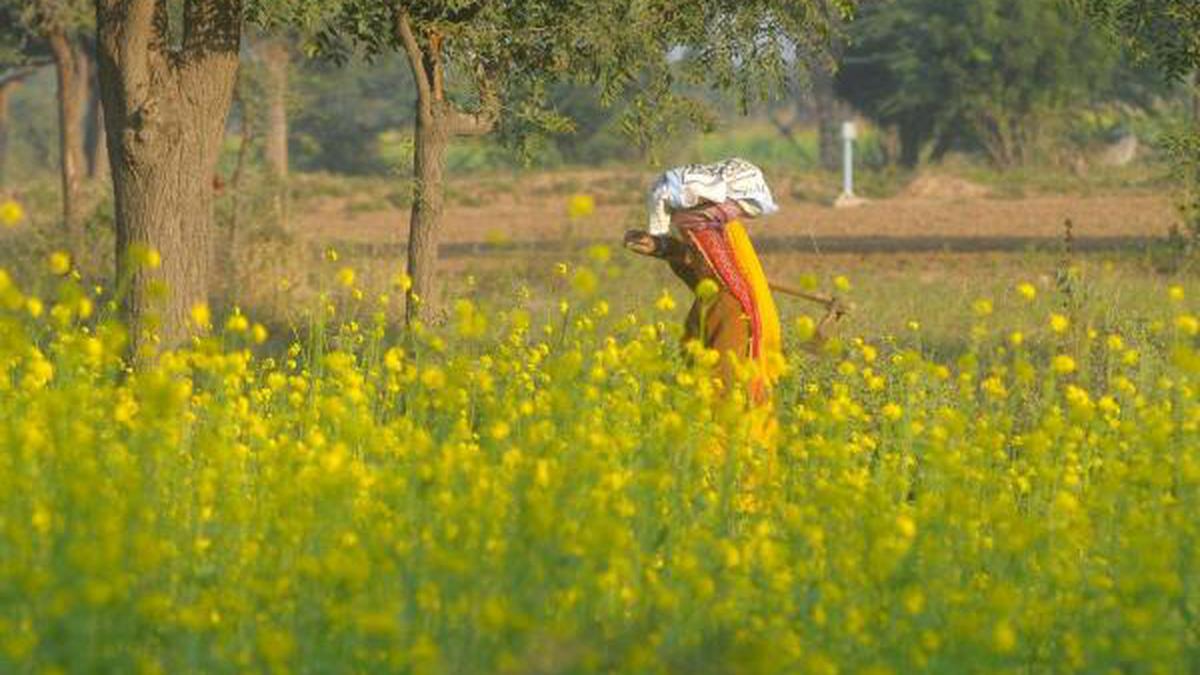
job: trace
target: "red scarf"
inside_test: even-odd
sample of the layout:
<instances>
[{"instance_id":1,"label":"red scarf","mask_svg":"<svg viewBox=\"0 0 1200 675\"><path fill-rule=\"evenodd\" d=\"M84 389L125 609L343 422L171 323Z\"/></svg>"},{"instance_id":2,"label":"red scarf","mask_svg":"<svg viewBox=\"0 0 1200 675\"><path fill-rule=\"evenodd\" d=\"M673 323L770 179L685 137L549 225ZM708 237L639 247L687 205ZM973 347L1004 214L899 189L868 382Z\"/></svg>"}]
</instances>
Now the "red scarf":
<instances>
[{"instance_id":1,"label":"red scarf","mask_svg":"<svg viewBox=\"0 0 1200 675\"><path fill-rule=\"evenodd\" d=\"M754 296L745 274L738 264L732 247L725 234L724 225L741 215L741 210L735 203L728 203L676 214L676 227L689 238L703 256L712 272L737 301L750 321L751 337L748 356L756 359L760 357L762 330L760 316L754 301Z\"/></svg>"}]
</instances>

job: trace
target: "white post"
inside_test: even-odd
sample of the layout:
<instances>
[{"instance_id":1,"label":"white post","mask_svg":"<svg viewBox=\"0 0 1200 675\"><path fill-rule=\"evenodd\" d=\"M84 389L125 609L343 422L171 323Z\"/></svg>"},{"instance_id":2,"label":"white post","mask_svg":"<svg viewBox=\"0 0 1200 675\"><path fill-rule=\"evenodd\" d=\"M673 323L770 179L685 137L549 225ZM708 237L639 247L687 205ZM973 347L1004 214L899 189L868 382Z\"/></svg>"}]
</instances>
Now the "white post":
<instances>
[{"instance_id":1,"label":"white post","mask_svg":"<svg viewBox=\"0 0 1200 675\"><path fill-rule=\"evenodd\" d=\"M857 137L857 127L853 121L845 121L842 126L842 137L844 142L843 161L843 189L841 194L835 202L835 207L851 207L861 205L865 202L854 194L854 165L853 161L854 143Z\"/></svg>"}]
</instances>

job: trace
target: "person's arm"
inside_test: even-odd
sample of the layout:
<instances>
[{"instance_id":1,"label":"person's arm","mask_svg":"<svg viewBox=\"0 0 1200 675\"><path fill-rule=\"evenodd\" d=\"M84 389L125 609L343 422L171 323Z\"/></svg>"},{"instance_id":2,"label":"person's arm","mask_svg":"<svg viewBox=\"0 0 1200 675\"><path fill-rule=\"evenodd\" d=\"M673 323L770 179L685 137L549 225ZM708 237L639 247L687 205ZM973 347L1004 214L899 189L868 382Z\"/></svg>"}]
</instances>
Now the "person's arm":
<instances>
[{"instance_id":1,"label":"person's arm","mask_svg":"<svg viewBox=\"0 0 1200 675\"><path fill-rule=\"evenodd\" d=\"M624 236L624 246L628 249L641 255L659 258L672 262L684 262L688 255L688 248L686 244L670 236L657 236L641 230L630 230Z\"/></svg>"},{"instance_id":2,"label":"person's arm","mask_svg":"<svg viewBox=\"0 0 1200 675\"><path fill-rule=\"evenodd\" d=\"M654 236L645 231L633 230L625 234L625 247L636 253L661 259L667 262L675 273L689 288L694 289L705 274L706 265L690 245L672 236Z\"/></svg>"}]
</instances>

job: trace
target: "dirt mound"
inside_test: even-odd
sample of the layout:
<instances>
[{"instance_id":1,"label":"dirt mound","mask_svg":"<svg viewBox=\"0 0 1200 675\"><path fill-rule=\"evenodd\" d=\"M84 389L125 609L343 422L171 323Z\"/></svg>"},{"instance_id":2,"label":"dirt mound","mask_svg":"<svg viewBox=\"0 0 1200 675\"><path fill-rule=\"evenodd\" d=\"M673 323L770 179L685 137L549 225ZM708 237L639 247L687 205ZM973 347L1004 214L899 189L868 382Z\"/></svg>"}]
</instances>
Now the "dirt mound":
<instances>
[{"instance_id":1,"label":"dirt mound","mask_svg":"<svg viewBox=\"0 0 1200 675\"><path fill-rule=\"evenodd\" d=\"M959 177L943 175L927 174L922 174L912 181L905 189L901 191L899 196L906 198L925 199L966 199L987 197L990 193L989 188Z\"/></svg>"}]
</instances>

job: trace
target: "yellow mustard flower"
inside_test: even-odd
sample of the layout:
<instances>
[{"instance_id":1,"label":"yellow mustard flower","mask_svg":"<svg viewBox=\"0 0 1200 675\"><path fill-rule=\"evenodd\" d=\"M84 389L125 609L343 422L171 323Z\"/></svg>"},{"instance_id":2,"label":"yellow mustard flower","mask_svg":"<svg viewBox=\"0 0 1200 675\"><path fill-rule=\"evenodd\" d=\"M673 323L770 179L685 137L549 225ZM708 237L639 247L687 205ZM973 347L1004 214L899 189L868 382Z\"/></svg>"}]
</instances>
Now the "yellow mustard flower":
<instances>
[{"instance_id":1,"label":"yellow mustard flower","mask_svg":"<svg viewBox=\"0 0 1200 675\"><path fill-rule=\"evenodd\" d=\"M1065 333L1070 328L1070 320L1064 315L1056 313L1052 313L1049 320L1049 324L1052 331L1059 334Z\"/></svg>"},{"instance_id":2,"label":"yellow mustard flower","mask_svg":"<svg viewBox=\"0 0 1200 675\"><path fill-rule=\"evenodd\" d=\"M677 307L674 299L668 291L664 290L658 299L655 304L656 308L661 311L666 312L672 311Z\"/></svg>"},{"instance_id":3,"label":"yellow mustard flower","mask_svg":"<svg viewBox=\"0 0 1200 675\"><path fill-rule=\"evenodd\" d=\"M203 302L198 302L192 306L190 313L190 317L194 325L198 328L205 329L211 326L212 318L211 312L207 304Z\"/></svg>"},{"instance_id":4,"label":"yellow mustard flower","mask_svg":"<svg viewBox=\"0 0 1200 675\"><path fill-rule=\"evenodd\" d=\"M1077 368L1075 360L1069 355L1061 354L1054 356L1051 363L1051 367L1054 372L1061 374L1069 374L1074 372Z\"/></svg>"},{"instance_id":5,"label":"yellow mustard flower","mask_svg":"<svg viewBox=\"0 0 1200 675\"><path fill-rule=\"evenodd\" d=\"M7 199L0 202L0 226L9 227L14 227L20 223L25 217L25 213L23 208L20 203L12 199Z\"/></svg>"},{"instance_id":6,"label":"yellow mustard flower","mask_svg":"<svg viewBox=\"0 0 1200 675\"><path fill-rule=\"evenodd\" d=\"M576 194L571 197L568 203L568 216L572 219L581 219L592 215L595 210L595 200L593 196L585 194Z\"/></svg>"},{"instance_id":7,"label":"yellow mustard flower","mask_svg":"<svg viewBox=\"0 0 1200 675\"><path fill-rule=\"evenodd\" d=\"M1175 322L1176 328L1184 335L1190 337L1195 337L1200 330L1200 322L1195 315L1184 314L1176 317Z\"/></svg>"},{"instance_id":8,"label":"yellow mustard flower","mask_svg":"<svg viewBox=\"0 0 1200 675\"><path fill-rule=\"evenodd\" d=\"M69 254L63 251L55 251L49 255L47 261L48 267L52 274L59 276L66 276L71 270L71 259Z\"/></svg>"}]
</instances>

